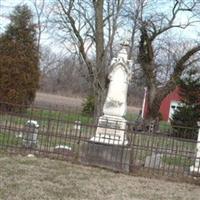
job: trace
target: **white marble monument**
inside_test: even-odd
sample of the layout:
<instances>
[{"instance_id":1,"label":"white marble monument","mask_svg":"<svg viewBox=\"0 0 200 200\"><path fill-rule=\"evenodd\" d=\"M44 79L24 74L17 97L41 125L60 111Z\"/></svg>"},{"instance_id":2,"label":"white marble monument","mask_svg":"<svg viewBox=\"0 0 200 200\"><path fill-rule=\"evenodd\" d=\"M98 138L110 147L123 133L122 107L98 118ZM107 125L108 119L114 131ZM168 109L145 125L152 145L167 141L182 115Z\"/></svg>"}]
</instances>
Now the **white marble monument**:
<instances>
[{"instance_id":1,"label":"white marble monument","mask_svg":"<svg viewBox=\"0 0 200 200\"><path fill-rule=\"evenodd\" d=\"M198 122L197 122L199 130L198 131L198 136L196 150L197 151L196 154L196 158L194 166L192 166L190 167L190 171L193 172L200 173L200 121Z\"/></svg>"},{"instance_id":2,"label":"white marble monument","mask_svg":"<svg viewBox=\"0 0 200 200\"><path fill-rule=\"evenodd\" d=\"M99 117L98 126L95 136L90 140L99 143L103 143L117 145L127 145L128 143L125 133L126 125L126 121L124 117L127 111L127 95L128 85L131 78L132 73L131 71L130 62L127 55L126 46L124 45L122 49L119 53L117 57L112 60L110 68L109 81L110 79L109 87L106 99L104 104L103 111L103 116Z\"/></svg>"}]
</instances>

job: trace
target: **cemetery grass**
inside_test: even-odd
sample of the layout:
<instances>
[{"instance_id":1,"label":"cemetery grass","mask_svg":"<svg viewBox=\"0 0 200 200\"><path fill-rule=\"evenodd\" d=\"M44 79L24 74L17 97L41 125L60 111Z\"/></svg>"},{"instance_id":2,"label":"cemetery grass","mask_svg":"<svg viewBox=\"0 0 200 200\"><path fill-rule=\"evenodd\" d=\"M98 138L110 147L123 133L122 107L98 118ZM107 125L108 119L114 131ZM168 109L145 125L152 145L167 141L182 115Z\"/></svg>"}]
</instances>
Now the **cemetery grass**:
<instances>
[{"instance_id":1,"label":"cemetery grass","mask_svg":"<svg viewBox=\"0 0 200 200\"><path fill-rule=\"evenodd\" d=\"M136 177L123 174L117 173L102 169L82 166L63 161L50 160L46 158L29 157L23 157L19 155L15 156L9 156L6 154L0 153L0 169L1 167L0 176L0 199L6 199L25 200L29 199L46 200L62 199L63 200L79 200L83 199L88 200L100 200L104 199L115 200L181 200L198 200L200 195L200 186L184 183L178 183L141 177Z\"/></svg>"},{"instance_id":2,"label":"cemetery grass","mask_svg":"<svg viewBox=\"0 0 200 200\"><path fill-rule=\"evenodd\" d=\"M191 155L185 155L181 153L184 150L190 150L191 152L195 152L195 144L191 143L186 143L176 140L169 139L169 140L163 142L160 138L154 138L141 135L136 135L134 139L136 144L139 146L138 148L134 148L133 153L133 159L138 162L142 165L145 163L146 157L152 155L152 149L150 148L145 149L139 148L146 146L146 147L150 146L155 149L157 149L157 153L164 148L165 152L159 152L164 154L164 157L162 159L163 164L165 164L165 169L169 166L186 167L190 167L195 160L191 159ZM74 140L68 139L64 137L63 138L59 137L43 135L39 134L38 139L37 147L33 148L36 150L43 151L48 151L50 154L54 152L56 146L62 145L66 145L71 148L74 154L80 154L80 146L85 146L85 142L83 141L78 142L78 138ZM23 152L23 143L22 138L16 138L15 134L11 134L5 133L0 132L0 145L7 150L15 148ZM174 155L171 151L167 153L167 149L172 150L178 152ZM172 148L172 145L177 148ZM77 133L70 133L74 135Z\"/></svg>"}]
</instances>

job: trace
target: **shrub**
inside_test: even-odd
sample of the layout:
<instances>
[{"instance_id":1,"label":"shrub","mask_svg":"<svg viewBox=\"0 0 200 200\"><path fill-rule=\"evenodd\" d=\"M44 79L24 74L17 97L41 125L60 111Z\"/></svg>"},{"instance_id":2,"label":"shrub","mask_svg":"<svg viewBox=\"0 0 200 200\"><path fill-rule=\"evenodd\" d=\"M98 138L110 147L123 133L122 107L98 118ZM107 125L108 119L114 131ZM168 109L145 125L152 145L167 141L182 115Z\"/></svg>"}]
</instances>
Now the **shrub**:
<instances>
[{"instance_id":1,"label":"shrub","mask_svg":"<svg viewBox=\"0 0 200 200\"><path fill-rule=\"evenodd\" d=\"M90 95L88 96L87 97L83 103L82 108L82 113L88 115L92 115L94 114L95 106L95 100L94 96Z\"/></svg>"},{"instance_id":2,"label":"shrub","mask_svg":"<svg viewBox=\"0 0 200 200\"><path fill-rule=\"evenodd\" d=\"M173 135L177 137L187 138L192 139L197 139L197 135L198 131L197 128L197 123L200 119L200 76L196 70L190 70L187 75L183 79L179 81L180 92L179 93L182 99L181 100L182 106L178 107L178 109L177 109L172 117L172 121L171 122L173 129ZM183 127L185 128L180 128Z\"/></svg>"}]
</instances>

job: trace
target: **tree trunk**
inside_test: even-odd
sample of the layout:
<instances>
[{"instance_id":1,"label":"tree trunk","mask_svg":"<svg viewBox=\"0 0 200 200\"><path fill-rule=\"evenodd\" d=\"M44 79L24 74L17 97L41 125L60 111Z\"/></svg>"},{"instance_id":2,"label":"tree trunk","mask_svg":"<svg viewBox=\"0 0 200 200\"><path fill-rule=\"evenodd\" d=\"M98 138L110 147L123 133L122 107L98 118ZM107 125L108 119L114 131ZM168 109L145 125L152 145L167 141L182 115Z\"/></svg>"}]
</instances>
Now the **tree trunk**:
<instances>
[{"instance_id":1,"label":"tree trunk","mask_svg":"<svg viewBox=\"0 0 200 200\"><path fill-rule=\"evenodd\" d=\"M158 88L154 88L148 87L148 92L147 97L148 107L147 118L153 120L151 119L156 119L157 117L161 117L159 112L160 106L164 98L172 91L176 88L176 82L174 81L172 82L171 82L162 87Z\"/></svg>"},{"instance_id":2,"label":"tree trunk","mask_svg":"<svg viewBox=\"0 0 200 200\"><path fill-rule=\"evenodd\" d=\"M163 97L160 95L156 93L155 97L154 95L153 95L151 90L150 89L147 96L148 100L148 106L147 119L148 119L152 120L157 118L158 116L159 118L159 113L160 105L164 97Z\"/></svg>"},{"instance_id":3,"label":"tree trunk","mask_svg":"<svg viewBox=\"0 0 200 200\"><path fill-rule=\"evenodd\" d=\"M168 81L166 81L165 86L159 87L159 83L158 76L157 72L159 72L161 64L163 67L163 63L156 63L156 60L159 49L156 50L153 46L153 44L158 37L162 34L171 29L176 27L183 28L184 26L180 24L175 26L174 23L178 14L183 11L192 11L196 4L193 4L191 8L187 6L181 1L175 1L174 6L172 9L172 14L171 19L166 20L169 22L162 24L161 26L158 26L156 22L150 18L143 21L141 18L140 27L140 33L141 33L139 45L139 50L138 61L140 64L146 79L148 90L147 100L148 104L148 119L154 119L159 116L159 111L162 101L171 91L175 89L178 80L181 76L183 72L188 66L193 67L191 66L199 60L192 56L200 51L200 45L195 46L188 50L178 60L176 55L169 52L169 55L175 58L172 62L174 65L173 72L171 73ZM163 15L164 20L167 16ZM189 22L185 27L191 23ZM166 63L165 67L168 67Z\"/></svg>"},{"instance_id":4,"label":"tree trunk","mask_svg":"<svg viewBox=\"0 0 200 200\"><path fill-rule=\"evenodd\" d=\"M107 92L107 90L106 89L102 90L101 88L96 88L95 93L95 106L94 115L97 117L101 116L103 113L102 114L103 108L103 107L105 99Z\"/></svg>"},{"instance_id":5,"label":"tree trunk","mask_svg":"<svg viewBox=\"0 0 200 200\"><path fill-rule=\"evenodd\" d=\"M104 23L103 10L104 0L95 0L97 1L93 1L95 12L95 32L96 52L96 66L94 70L94 77L93 90L95 98L95 114L96 116L100 116L102 114L102 110L106 94L106 75L106 55L104 45Z\"/></svg>"}]
</instances>

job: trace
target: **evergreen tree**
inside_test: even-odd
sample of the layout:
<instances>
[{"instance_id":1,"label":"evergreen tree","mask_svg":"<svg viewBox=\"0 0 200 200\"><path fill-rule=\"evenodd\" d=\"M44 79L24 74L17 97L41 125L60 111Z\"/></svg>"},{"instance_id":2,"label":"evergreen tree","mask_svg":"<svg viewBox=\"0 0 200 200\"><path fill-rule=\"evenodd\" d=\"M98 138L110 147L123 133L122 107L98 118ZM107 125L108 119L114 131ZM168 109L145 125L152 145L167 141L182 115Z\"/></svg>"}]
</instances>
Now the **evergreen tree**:
<instances>
[{"instance_id":1,"label":"evergreen tree","mask_svg":"<svg viewBox=\"0 0 200 200\"><path fill-rule=\"evenodd\" d=\"M10 17L10 23L7 27L6 31L0 37L0 102L6 102L14 104L19 104L30 105L34 100L35 94L38 87L39 79L39 69L38 65L39 57L39 53L37 49L36 34L35 26L33 23L33 18L31 10L25 5L21 6L17 6L14 10Z\"/></svg>"},{"instance_id":2,"label":"evergreen tree","mask_svg":"<svg viewBox=\"0 0 200 200\"><path fill-rule=\"evenodd\" d=\"M197 121L200 121L200 74L195 70L190 70L188 73L179 83L180 90L179 95L181 96L182 100L181 99L182 106L178 107L173 116L171 122L174 127L174 135L180 137L196 139L197 137L197 133L196 129L197 125ZM185 129L181 128L178 128L178 126L183 127L190 127Z\"/></svg>"}]
</instances>

